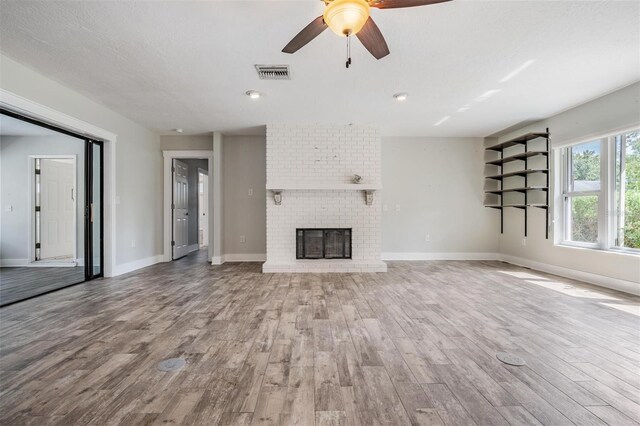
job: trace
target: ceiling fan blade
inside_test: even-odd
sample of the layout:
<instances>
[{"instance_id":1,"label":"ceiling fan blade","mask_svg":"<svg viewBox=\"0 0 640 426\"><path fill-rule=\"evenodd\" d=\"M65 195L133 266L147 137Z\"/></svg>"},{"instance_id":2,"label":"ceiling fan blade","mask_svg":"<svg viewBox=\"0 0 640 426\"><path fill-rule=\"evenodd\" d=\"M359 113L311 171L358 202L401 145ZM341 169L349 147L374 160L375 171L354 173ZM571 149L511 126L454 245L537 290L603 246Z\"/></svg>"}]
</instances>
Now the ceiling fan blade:
<instances>
[{"instance_id":1,"label":"ceiling fan blade","mask_svg":"<svg viewBox=\"0 0 640 426\"><path fill-rule=\"evenodd\" d=\"M323 16L319 16L309 24L294 37L284 48L282 52L291 54L294 53L314 39L328 27L323 20Z\"/></svg>"},{"instance_id":2,"label":"ceiling fan blade","mask_svg":"<svg viewBox=\"0 0 640 426\"><path fill-rule=\"evenodd\" d=\"M370 6L381 9L401 8L430 5L445 2L452 0L374 0L370 2Z\"/></svg>"},{"instance_id":3,"label":"ceiling fan blade","mask_svg":"<svg viewBox=\"0 0 640 426\"><path fill-rule=\"evenodd\" d=\"M355 34L365 47L376 59L380 59L388 55L390 52L386 42L380 30L371 17L369 17L362 29Z\"/></svg>"}]
</instances>

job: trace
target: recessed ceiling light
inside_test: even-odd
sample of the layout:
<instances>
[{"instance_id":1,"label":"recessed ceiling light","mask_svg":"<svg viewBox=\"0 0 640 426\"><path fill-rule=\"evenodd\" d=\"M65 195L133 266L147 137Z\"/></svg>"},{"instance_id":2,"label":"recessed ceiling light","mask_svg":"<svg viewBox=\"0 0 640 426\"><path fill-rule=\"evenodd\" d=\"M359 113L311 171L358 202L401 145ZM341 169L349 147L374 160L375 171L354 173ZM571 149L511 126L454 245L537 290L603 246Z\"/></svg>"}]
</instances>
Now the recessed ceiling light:
<instances>
[{"instance_id":1,"label":"recessed ceiling light","mask_svg":"<svg viewBox=\"0 0 640 426\"><path fill-rule=\"evenodd\" d=\"M175 131L173 132L179 133L183 133L183 129L181 128L177 128L173 130Z\"/></svg>"},{"instance_id":2,"label":"recessed ceiling light","mask_svg":"<svg viewBox=\"0 0 640 426\"><path fill-rule=\"evenodd\" d=\"M408 94L404 92L400 93L397 93L393 95L394 99L401 102L406 100L408 98Z\"/></svg>"},{"instance_id":3,"label":"recessed ceiling light","mask_svg":"<svg viewBox=\"0 0 640 426\"><path fill-rule=\"evenodd\" d=\"M250 90L244 93L252 99L258 99L263 95L259 92L254 90Z\"/></svg>"}]
</instances>

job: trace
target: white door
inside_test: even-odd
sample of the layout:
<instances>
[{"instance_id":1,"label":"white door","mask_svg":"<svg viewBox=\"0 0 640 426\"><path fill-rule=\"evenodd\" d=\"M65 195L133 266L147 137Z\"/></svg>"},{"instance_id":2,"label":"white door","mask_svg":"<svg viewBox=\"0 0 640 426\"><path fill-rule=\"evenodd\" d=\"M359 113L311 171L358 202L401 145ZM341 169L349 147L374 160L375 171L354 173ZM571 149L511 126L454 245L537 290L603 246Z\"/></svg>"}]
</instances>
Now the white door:
<instances>
[{"instance_id":1,"label":"white door","mask_svg":"<svg viewBox=\"0 0 640 426\"><path fill-rule=\"evenodd\" d=\"M179 160L173 159L173 166L174 169L173 178L173 259L177 259L188 254L188 168L187 164Z\"/></svg>"},{"instance_id":2,"label":"white door","mask_svg":"<svg viewBox=\"0 0 640 426\"><path fill-rule=\"evenodd\" d=\"M208 227L208 186L208 175L199 171L199 182L198 186L199 190L198 198L199 204L198 209L199 215L198 219L199 237L199 244L200 248L208 247L208 238L209 234Z\"/></svg>"},{"instance_id":3,"label":"white door","mask_svg":"<svg viewBox=\"0 0 640 426\"><path fill-rule=\"evenodd\" d=\"M76 203L75 182L75 161L71 159L64 159L42 158L40 164L40 259L64 259L75 260L75 207Z\"/></svg>"}]
</instances>

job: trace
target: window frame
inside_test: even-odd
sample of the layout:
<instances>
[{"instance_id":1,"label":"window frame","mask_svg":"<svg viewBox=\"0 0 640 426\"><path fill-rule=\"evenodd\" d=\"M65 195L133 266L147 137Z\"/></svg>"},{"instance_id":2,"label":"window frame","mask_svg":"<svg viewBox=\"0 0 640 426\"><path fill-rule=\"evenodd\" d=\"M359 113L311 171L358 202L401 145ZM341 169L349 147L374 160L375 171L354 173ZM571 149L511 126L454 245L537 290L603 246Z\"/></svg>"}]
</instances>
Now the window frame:
<instances>
[{"instance_id":1,"label":"window frame","mask_svg":"<svg viewBox=\"0 0 640 426\"><path fill-rule=\"evenodd\" d=\"M618 234L618 215L615 196L616 192L616 137L635 131L640 131L640 123L633 126L602 134L596 135L559 146L555 150L560 159L558 165L560 166L559 181L556 186L560 195L558 213L560 237L556 240L556 245L616 252L636 255L640 255L640 248L622 247L615 244ZM572 164L571 149L579 145L596 141L600 142L600 189L596 191L569 191L572 175ZM585 196L594 195L598 196L598 235L595 243L575 241L570 240L571 218L570 200L574 197Z\"/></svg>"},{"instance_id":2,"label":"window frame","mask_svg":"<svg viewBox=\"0 0 640 426\"><path fill-rule=\"evenodd\" d=\"M562 166L563 170L562 177L562 215L563 229L561 243L564 245L586 248L602 248L602 233L600 228L601 216L601 206L605 197L603 189L604 184L603 179L603 151L605 150L606 138L596 138L562 147ZM568 190L571 186L573 174L573 157L571 153L572 148L587 143L593 143L599 141L600 149L600 190L582 191ZM582 196L594 196L598 196L598 228L597 237L595 242L590 242L574 241L570 239L571 225L571 216L570 199Z\"/></svg>"}]
</instances>

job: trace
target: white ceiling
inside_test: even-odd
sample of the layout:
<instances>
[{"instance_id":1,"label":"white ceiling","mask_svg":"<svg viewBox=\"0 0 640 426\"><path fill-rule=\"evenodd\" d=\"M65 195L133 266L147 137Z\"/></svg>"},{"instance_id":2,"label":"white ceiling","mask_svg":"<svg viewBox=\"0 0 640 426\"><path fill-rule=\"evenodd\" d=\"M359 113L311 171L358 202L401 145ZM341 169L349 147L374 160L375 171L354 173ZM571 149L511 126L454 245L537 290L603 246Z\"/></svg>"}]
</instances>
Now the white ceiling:
<instances>
[{"instance_id":1,"label":"white ceiling","mask_svg":"<svg viewBox=\"0 0 640 426\"><path fill-rule=\"evenodd\" d=\"M346 42L328 30L293 56L279 51L304 26L322 13L323 3L317 0L194 2L188 1L61 1L2 1L0 17L0 49L7 55L75 89L150 128L165 134L174 128L183 128L187 134L221 131L231 133L259 132L269 122L297 122L374 123L380 125L384 135L413 136L485 136L522 121L544 118L640 80L640 1L457 1L413 9L371 10L386 39L392 54L377 62L355 39L352 47L353 66L345 70ZM291 64L292 81L261 81L257 76L253 64ZM243 94L251 88L266 93L266 97L253 102ZM409 100L400 104L391 99L395 92L409 92ZM529 61L530 66L504 83L499 81ZM451 117L438 126L433 125L447 116ZM481 100L486 92L494 95ZM467 104L469 110L457 112Z\"/></svg>"}]
</instances>

